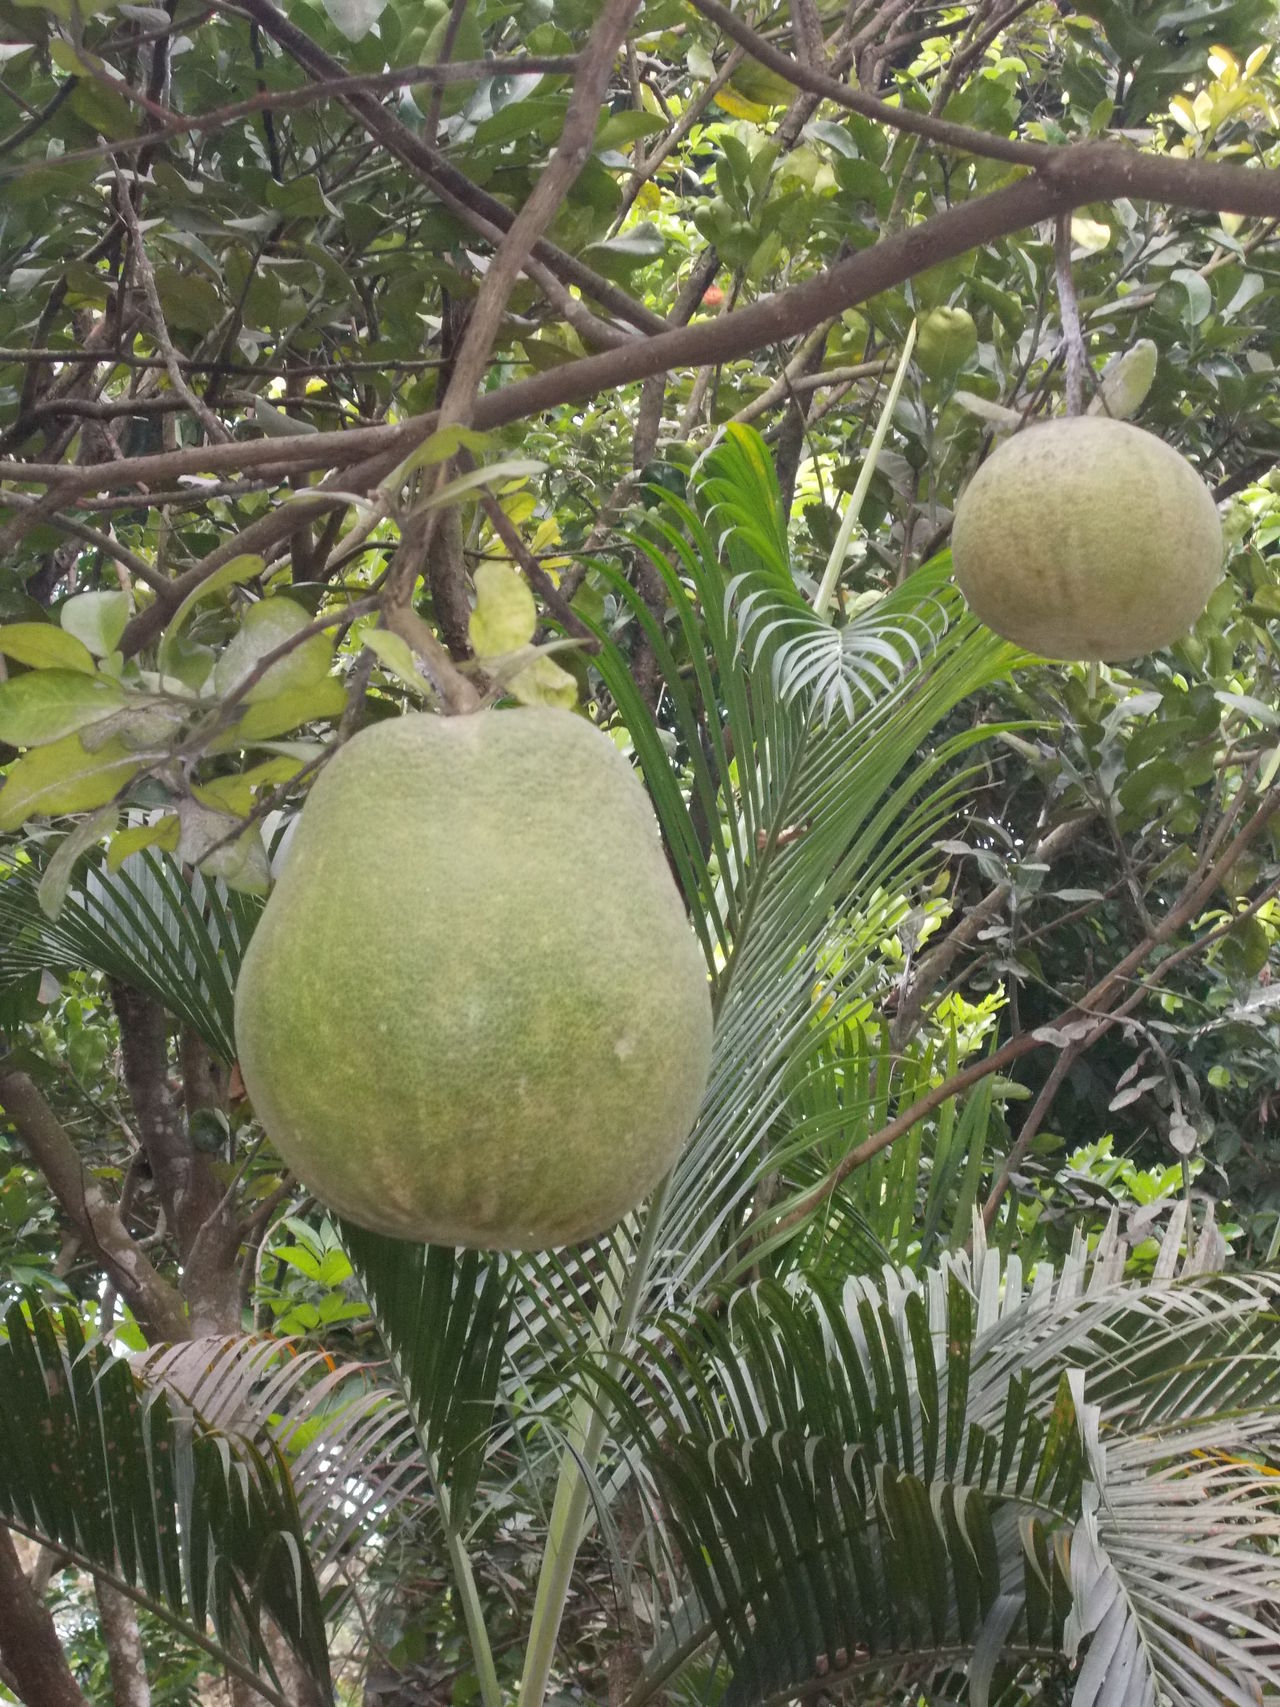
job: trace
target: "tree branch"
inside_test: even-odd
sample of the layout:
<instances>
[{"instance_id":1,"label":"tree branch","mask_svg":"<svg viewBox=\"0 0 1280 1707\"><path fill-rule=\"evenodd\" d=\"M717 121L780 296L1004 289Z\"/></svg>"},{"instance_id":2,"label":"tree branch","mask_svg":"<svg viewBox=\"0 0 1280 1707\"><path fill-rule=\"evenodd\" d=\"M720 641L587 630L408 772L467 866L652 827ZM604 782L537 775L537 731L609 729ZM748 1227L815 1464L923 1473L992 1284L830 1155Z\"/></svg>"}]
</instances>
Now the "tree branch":
<instances>
[{"instance_id":1,"label":"tree branch","mask_svg":"<svg viewBox=\"0 0 1280 1707\"><path fill-rule=\"evenodd\" d=\"M441 204L474 227L476 214L504 233L517 218L507 206L471 182L446 157L407 128L370 95L357 93L342 98L359 118L370 135L430 184ZM325 82L342 80L345 68L288 19L268 0L227 0L226 11L249 16L313 76ZM612 313L642 330L653 331L664 323L612 283L543 239L533 251L566 284L575 285Z\"/></svg>"},{"instance_id":2,"label":"tree branch","mask_svg":"<svg viewBox=\"0 0 1280 1707\"><path fill-rule=\"evenodd\" d=\"M121 1594L103 1577L95 1575L94 1584L108 1656L114 1707L151 1707L151 1695L136 1606L132 1600Z\"/></svg>"},{"instance_id":3,"label":"tree branch","mask_svg":"<svg viewBox=\"0 0 1280 1707\"><path fill-rule=\"evenodd\" d=\"M585 164L593 142L612 65L640 0L606 0L579 64L557 147L514 219L484 275L455 358L451 380L440 410L440 426L468 422L511 292L524 265Z\"/></svg>"},{"instance_id":4,"label":"tree branch","mask_svg":"<svg viewBox=\"0 0 1280 1707\"><path fill-rule=\"evenodd\" d=\"M189 1330L179 1293L160 1275L127 1230L115 1205L108 1200L98 1182L85 1170L75 1146L33 1081L22 1071L0 1072L0 1106L13 1124L22 1143L87 1246L100 1254L108 1273L141 1321L162 1341L187 1338Z\"/></svg>"},{"instance_id":5,"label":"tree branch","mask_svg":"<svg viewBox=\"0 0 1280 1707\"><path fill-rule=\"evenodd\" d=\"M34 1707L91 1707L72 1674L52 1619L25 1576L9 1528L0 1522L0 1654L22 1700Z\"/></svg>"},{"instance_id":6,"label":"tree branch","mask_svg":"<svg viewBox=\"0 0 1280 1707\"><path fill-rule=\"evenodd\" d=\"M1157 927L1095 984L1080 1001L1062 1015L1055 1028L1092 1020L1104 1027L1111 1022L1111 1013L1150 954L1204 909L1225 876L1280 809L1280 788L1277 784L1264 795L1255 812L1208 871L1193 881ZM788 1211L771 1231L776 1235L799 1225L829 1197L842 1180L911 1130L925 1116L977 1082L1052 1041L1044 1029L1018 1034L992 1053L935 1086L842 1158L821 1182ZM1141 986L1119 1010L1125 1013L1147 993Z\"/></svg>"},{"instance_id":7,"label":"tree branch","mask_svg":"<svg viewBox=\"0 0 1280 1707\"><path fill-rule=\"evenodd\" d=\"M677 367L700 366L742 358L773 342L790 339L937 264L1089 201L1131 197L1204 210L1280 215L1280 171L1147 156L1113 143L1090 142L1049 151L1038 173L984 196L959 204L845 259L826 271L728 315L633 340L618 349L583 358L486 394L477 401L474 420L482 430L499 426ZM434 430L438 417L427 413L401 425L308 435L293 446L277 440L208 447L120 460L112 465L70 469L60 464L0 462L0 478L56 486L59 497L197 472L241 471L266 464L295 470L347 467L346 490L374 483ZM322 491L314 495L321 504L331 501Z\"/></svg>"}]
</instances>

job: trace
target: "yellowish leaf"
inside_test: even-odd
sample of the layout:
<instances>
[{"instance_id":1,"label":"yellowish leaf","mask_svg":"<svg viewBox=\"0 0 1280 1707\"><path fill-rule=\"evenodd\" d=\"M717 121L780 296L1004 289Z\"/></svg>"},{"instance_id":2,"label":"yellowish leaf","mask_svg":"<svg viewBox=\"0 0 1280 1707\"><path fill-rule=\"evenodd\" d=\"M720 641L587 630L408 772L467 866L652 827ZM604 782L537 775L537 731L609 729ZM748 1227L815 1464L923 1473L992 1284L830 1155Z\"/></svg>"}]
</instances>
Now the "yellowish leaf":
<instances>
[{"instance_id":1,"label":"yellowish leaf","mask_svg":"<svg viewBox=\"0 0 1280 1707\"><path fill-rule=\"evenodd\" d=\"M143 760L119 738L90 753L75 733L48 745L32 749L8 768L0 795L0 831L14 831L29 817L92 810L110 801L131 778L145 767Z\"/></svg>"},{"instance_id":2,"label":"yellowish leaf","mask_svg":"<svg viewBox=\"0 0 1280 1707\"><path fill-rule=\"evenodd\" d=\"M477 601L470 619L470 641L477 655L481 660L513 652L530 641L536 628L537 614L532 593L521 575L504 563L484 563L475 573Z\"/></svg>"}]
</instances>

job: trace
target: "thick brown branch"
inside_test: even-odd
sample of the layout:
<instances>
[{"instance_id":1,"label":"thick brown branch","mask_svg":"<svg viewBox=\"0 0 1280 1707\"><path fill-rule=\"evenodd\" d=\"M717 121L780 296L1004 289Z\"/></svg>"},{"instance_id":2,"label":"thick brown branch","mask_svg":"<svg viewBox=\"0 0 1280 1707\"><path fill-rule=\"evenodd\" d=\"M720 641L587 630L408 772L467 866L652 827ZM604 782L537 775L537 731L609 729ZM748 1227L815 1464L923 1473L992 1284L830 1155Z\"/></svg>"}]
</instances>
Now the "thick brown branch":
<instances>
[{"instance_id":1,"label":"thick brown branch","mask_svg":"<svg viewBox=\"0 0 1280 1707\"><path fill-rule=\"evenodd\" d=\"M730 314L633 340L618 349L583 358L486 394L476 403L475 425L495 428L675 368L741 359L774 342L790 339L932 266L1089 201L1128 197L1205 210L1280 215L1280 172L1152 156L1113 143L1091 143L1050 151L1038 173L983 197L961 203L844 260L823 273ZM435 415L421 415L404 425L308 435L292 446L276 440L203 448L122 460L107 467L71 469L59 464L0 462L0 476L19 483L56 486L59 497L194 473L239 472L266 464L295 470L347 466L346 489L379 479L436 427Z\"/></svg>"},{"instance_id":2,"label":"thick brown branch","mask_svg":"<svg viewBox=\"0 0 1280 1707\"><path fill-rule=\"evenodd\" d=\"M36 1595L24 1574L9 1528L0 1523L0 1654L22 1700L32 1707L90 1707L88 1700L76 1683L49 1612Z\"/></svg>"},{"instance_id":3,"label":"thick brown branch","mask_svg":"<svg viewBox=\"0 0 1280 1707\"><path fill-rule=\"evenodd\" d=\"M108 1274L156 1339L171 1340L187 1338L188 1328L179 1294L155 1269L131 1236L116 1209L93 1176L85 1170L75 1146L33 1081L23 1071L0 1072L0 1105L13 1124L22 1143L87 1246L100 1254Z\"/></svg>"},{"instance_id":4,"label":"thick brown branch","mask_svg":"<svg viewBox=\"0 0 1280 1707\"><path fill-rule=\"evenodd\" d=\"M95 1577L95 1589L108 1656L113 1698L112 1707L151 1707L151 1695L136 1606L132 1600L118 1591L103 1577Z\"/></svg>"},{"instance_id":5,"label":"thick brown branch","mask_svg":"<svg viewBox=\"0 0 1280 1707\"><path fill-rule=\"evenodd\" d=\"M120 984L112 984L112 998L120 1023L122 1061L138 1133L183 1261L183 1291L191 1307L193 1333L234 1332L239 1324L239 1304L234 1261L239 1239L235 1218L208 1160L192 1143L181 1097L169 1080L168 1021L160 1007L147 997Z\"/></svg>"}]
</instances>

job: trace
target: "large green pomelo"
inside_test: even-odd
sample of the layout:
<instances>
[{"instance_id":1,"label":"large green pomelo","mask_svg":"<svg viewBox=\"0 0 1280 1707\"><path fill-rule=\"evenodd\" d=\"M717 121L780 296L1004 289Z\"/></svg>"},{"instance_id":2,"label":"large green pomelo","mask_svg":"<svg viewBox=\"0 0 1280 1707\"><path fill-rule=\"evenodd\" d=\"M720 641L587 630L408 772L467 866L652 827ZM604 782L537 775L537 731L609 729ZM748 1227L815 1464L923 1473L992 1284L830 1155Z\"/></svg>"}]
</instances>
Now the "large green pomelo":
<instances>
[{"instance_id":1,"label":"large green pomelo","mask_svg":"<svg viewBox=\"0 0 1280 1707\"><path fill-rule=\"evenodd\" d=\"M1166 646L1190 630L1222 574L1222 528L1211 492L1189 464L1159 438L1126 422L1100 417L1072 417L1034 425L1003 443L981 468L958 502L953 525L952 550L956 579L975 614L1000 635L1048 658L1125 660Z\"/></svg>"},{"instance_id":2,"label":"large green pomelo","mask_svg":"<svg viewBox=\"0 0 1280 1707\"><path fill-rule=\"evenodd\" d=\"M514 1249L573 1243L601 1232L639 1202L672 1166L693 1124L709 1074L712 1024L707 972L661 850L655 819L642 786L611 740L570 712L525 708L455 717L408 715L363 730L336 755L311 790L276 886L247 951L236 992L236 1036L242 1075L258 1116L288 1164L322 1201L372 1230L433 1243Z\"/></svg>"}]
</instances>

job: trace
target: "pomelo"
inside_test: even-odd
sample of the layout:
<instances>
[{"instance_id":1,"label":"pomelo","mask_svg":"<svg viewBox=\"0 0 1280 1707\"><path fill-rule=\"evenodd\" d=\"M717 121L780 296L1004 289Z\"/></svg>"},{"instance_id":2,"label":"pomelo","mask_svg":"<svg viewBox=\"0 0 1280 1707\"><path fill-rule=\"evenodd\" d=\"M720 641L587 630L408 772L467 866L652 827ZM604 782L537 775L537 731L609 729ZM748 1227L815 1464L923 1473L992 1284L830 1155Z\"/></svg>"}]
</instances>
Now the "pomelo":
<instances>
[{"instance_id":1,"label":"pomelo","mask_svg":"<svg viewBox=\"0 0 1280 1707\"><path fill-rule=\"evenodd\" d=\"M1167 646L1192 628L1222 574L1223 535L1212 493L1185 459L1153 434L1123 421L1094 416L1065 418L1034 425L1003 442L980 469L958 502L951 546L956 579L975 614L998 634L1047 658L1119 661Z\"/></svg>"},{"instance_id":2,"label":"pomelo","mask_svg":"<svg viewBox=\"0 0 1280 1707\"><path fill-rule=\"evenodd\" d=\"M241 1073L257 1114L287 1163L323 1202L374 1231L433 1243L512 1249L575 1243L603 1231L646 1196L672 1165L692 1127L709 1074L712 1022L706 969L660 847L655 819L642 786L609 737L569 712L534 707L464 716L404 715L359 732L322 771L299 818L280 876L247 951L236 990L236 1035Z\"/></svg>"}]
</instances>

